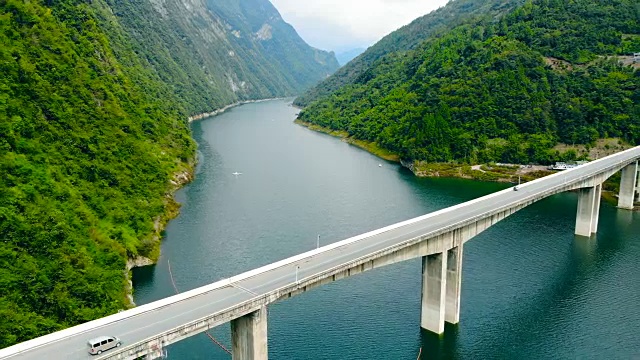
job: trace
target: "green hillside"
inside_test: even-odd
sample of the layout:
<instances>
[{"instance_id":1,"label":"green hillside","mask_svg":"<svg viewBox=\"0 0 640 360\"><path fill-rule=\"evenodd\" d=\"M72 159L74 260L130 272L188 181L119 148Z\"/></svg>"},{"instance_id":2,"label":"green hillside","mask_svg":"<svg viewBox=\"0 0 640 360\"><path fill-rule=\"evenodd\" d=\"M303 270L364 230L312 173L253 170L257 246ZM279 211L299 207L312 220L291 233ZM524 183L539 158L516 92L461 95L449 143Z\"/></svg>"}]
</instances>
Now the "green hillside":
<instances>
[{"instance_id":1,"label":"green hillside","mask_svg":"<svg viewBox=\"0 0 640 360\"><path fill-rule=\"evenodd\" d=\"M165 197L169 190L168 181L175 172L187 170L195 148L186 121L186 112L167 87L160 83L152 72L133 61L128 64L116 58L92 8L83 1L64 1L48 8L36 2L2 1L0 20L0 62L3 75L0 79L0 215L0 323L0 347L115 312L126 306L125 260L139 254L149 256L157 249L153 219L161 223L175 205Z\"/></svg>"},{"instance_id":2,"label":"green hillside","mask_svg":"<svg viewBox=\"0 0 640 360\"><path fill-rule=\"evenodd\" d=\"M386 36L368 49L362 54L337 71L333 75L296 98L294 104L300 106L305 106L310 103L334 92L343 86L353 83L375 62L387 54L413 49L429 37L449 30L474 18L488 16L497 17L525 1L523 0L452 0L445 6L419 18Z\"/></svg>"},{"instance_id":3,"label":"green hillside","mask_svg":"<svg viewBox=\"0 0 640 360\"><path fill-rule=\"evenodd\" d=\"M640 143L640 73L631 66L622 66L614 55L621 55L640 50L640 9L633 0L543 0L529 2L498 20L490 18L463 25L422 43L413 51L389 53L371 66L352 83L313 103L300 113L301 120L332 129L346 131L352 138L373 142L407 160L485 162L489 161L550 163L561 156L551 149L559 142L571 144L590 144L602 137L619 137L634 145Z\"/></svg>"}]
</instances>

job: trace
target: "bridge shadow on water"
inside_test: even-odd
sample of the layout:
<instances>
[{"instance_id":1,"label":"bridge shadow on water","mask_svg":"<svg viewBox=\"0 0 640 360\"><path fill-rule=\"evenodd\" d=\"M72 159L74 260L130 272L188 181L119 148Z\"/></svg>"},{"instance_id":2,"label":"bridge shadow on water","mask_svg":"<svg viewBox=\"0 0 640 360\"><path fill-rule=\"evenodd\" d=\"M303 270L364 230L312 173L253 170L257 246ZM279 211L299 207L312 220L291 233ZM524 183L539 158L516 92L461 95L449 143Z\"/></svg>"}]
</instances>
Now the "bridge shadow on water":
<instances>
[{"instance_id":1,"label":"bridge shadow on water","mask_svg":"<svg viewBox=\"0 0 640 360\"><path fill-rule=\"evenodd\" d=\"M421 329L420 337L421 349L419 360L446 359L453 359L460 358L460 356L457 352L459 339L460 338L459 333L460 330L459 325L454 325L446 323L445 326L445 334L440 335Z\"/></svg>"}]
</instances>

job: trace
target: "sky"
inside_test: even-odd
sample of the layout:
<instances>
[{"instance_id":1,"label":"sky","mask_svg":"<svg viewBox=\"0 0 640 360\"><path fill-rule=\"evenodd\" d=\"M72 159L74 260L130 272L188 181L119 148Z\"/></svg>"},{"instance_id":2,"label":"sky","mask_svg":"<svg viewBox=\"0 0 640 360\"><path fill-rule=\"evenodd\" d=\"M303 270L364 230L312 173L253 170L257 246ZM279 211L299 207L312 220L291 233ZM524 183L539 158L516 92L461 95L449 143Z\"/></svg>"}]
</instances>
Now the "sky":
<instances>
[{"instance_id":1,"label":"sky","mask_svg":"<svg viewBox=\"0 0 640 360\"><path fill-rule=\"evenodd\" d=\"M305 41L316 48L341 52L356 48L366 48L379 40L385 35L421 16L446 4L448 0L271 0L272 4L278 9L285 21L291 24Z\"/></svg>"}]
</instances>

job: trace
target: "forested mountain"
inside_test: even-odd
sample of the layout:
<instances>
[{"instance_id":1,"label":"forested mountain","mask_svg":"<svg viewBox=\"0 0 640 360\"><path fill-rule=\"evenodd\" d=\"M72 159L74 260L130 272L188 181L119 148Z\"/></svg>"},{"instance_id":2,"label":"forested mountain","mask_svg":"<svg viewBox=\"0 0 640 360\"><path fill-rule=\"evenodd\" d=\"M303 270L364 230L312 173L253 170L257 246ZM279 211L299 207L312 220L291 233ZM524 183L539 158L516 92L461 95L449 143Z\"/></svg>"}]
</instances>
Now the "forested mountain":
<instances>
[{"instance_id":1,"label":"forested mountain","mask_svg":"<svg viewBox=\"0 0 640 360\"><path fill-rule=\"evenodd\" d=\"M295 99L294 104L301 106L306 106L311 102L332 93L341 87L354 82L375 62L387 54L413 49L430 36L446 31L466 22L473 18L488 16L497 17L525 1L523 0L452 0L445 6L419 18L386 36L363 53L341 68L333 75Z\"/></svg>"},{"instance_id":2,"label":"forested mountain","mask_svg":"<svg viewBox=\"0 0 640 360\"><path fill-rule=\"evenodd\" d=\"M113 40L115 51L133 51L147 61L164 82L171 85L190 113L202 113L240 100L289 96L298 94L334 72L339 66L334 54L312 48L304 42L290 25L285 22L268 0L183 1L179 0L153 0L131 1L106 0L105 6L100 6L102 23L111 28L121 27L125 37ZM108 20L115 14L115 21Z\"/></svg>"},{"instance_id":3,"label":"forested mountain","mask_svg":"<svg viewBox=\"0 0 640 360\"><path fill-rule=\"evenodd\" d=\"M187 122L188 115L211 110L241 100L290 95L323 78L338 66L333 55L307 46L266 0L231 0L223 2L191 0L89 1L82 0L38 1L0 0L0 165L0 342L2 348L47 333L113 313L128 306L126 261L137 256L158 257L160 229L178 208L170 193L188 178L193 166L195 148Z\"/></svg>"},{"instance_id":4,"label":"forested mountain","mask_svg":"<svg viewBox=\"0 0 640 360\"><path fill-rule=\"evenodd\" d=\"M636 67L621 64L617 56L640 51L640 8L636 0L533 0L497 19L492 17L473 21L425 41L414 50L389 53L364 71L355 81L312 103L300 113L300 119L333 129L346 131L354 138L374 142L408 160L485 162L490 161L547 163L558 159L558 155L550 149L559 142L590 145L599 137L619 137L633 144L640 144L640 73Z\"/></svg>"}]
</instances>

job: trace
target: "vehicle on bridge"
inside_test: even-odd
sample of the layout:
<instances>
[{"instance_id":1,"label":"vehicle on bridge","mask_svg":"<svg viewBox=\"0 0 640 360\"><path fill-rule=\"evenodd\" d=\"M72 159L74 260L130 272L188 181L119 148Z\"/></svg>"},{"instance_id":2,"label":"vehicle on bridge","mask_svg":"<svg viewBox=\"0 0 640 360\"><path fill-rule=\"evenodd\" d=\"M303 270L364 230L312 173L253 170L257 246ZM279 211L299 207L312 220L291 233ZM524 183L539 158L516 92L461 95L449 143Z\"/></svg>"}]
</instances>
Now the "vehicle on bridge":
<instances>
[{"instance_id":1,"label":"vehicle on bridge","mask_svg":"<svg viewBox=\"0 0 640 360\"><path fill-rule=\"evenodd\" d=\"M113 336L103 336L91 339L88 342L89 349L89 353L93 355L99 354L110 349L121 346L122 341L118 338Z\"/></svg>"}]
</instances>

